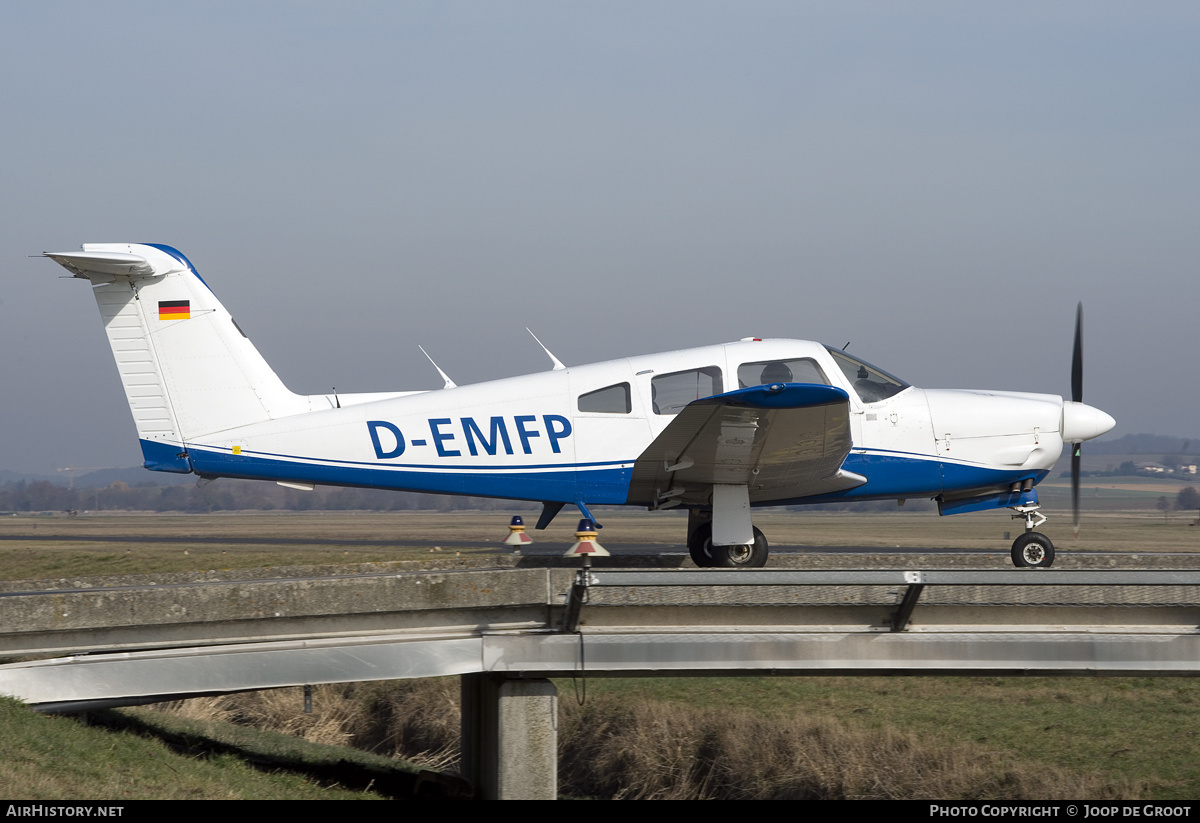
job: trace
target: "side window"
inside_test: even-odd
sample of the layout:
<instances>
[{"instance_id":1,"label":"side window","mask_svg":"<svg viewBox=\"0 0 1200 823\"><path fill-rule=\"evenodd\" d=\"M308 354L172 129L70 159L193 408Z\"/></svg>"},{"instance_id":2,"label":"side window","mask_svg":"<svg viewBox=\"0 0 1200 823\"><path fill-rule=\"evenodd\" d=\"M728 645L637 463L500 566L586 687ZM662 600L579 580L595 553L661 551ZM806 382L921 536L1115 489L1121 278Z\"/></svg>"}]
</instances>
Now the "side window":
<instances>
[{"instance_id":1,"label":"side window","mask_svg":"<svg viewBox=\"0 0 1200 823\"><path fill-rule=\"evenodd\" d=\"M831 385L823 372L814 360L805 358L790 360L763 361L743 364L738 369L739 388L744 388L775 383L806 383Z\"/></svg>"},{"instance_id":2,"label":"side window","mask_svg":"<svg viewBox=\"0 0 1200 823\"><path fill-rule=\"evenodd\" d=\"M653 410L655 414L666 415L676 414L688 404L698 399L723 393L721 369L715 365L702 368L666 374L652 378L651 385Z\"/></svg>"},{"instance_id":3,"label":"side window","mask_svg":"<svg viewBox=\"0 0 1200 823\"><path fill-rule=\"evenodd\" d=\"M630 383L621 383L580 395L578 399L578 408L579 412L600 413L615 413L626 414L632 411L630 388Z\"/></svg>"}]
</instances>

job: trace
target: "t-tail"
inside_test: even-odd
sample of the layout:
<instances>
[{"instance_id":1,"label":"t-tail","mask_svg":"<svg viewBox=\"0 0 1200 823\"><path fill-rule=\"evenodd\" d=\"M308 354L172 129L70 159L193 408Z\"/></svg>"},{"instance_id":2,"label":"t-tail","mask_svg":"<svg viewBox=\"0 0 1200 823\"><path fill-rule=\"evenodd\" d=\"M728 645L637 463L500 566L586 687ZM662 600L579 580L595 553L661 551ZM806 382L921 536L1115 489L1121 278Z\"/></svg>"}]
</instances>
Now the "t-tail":
<instances>
[{"instance_id":1,"label":"t-tail","mask_svg":"<svg viewBox=\"0 0 1200 823\"><path fill-rule=\"evenodd\" d=\"M192 470L186 444L192 439L237 427L309 411L320 397L306 397L289 392L183 254L169 246L157 244L85 244L80 252L44 253L80 278L90 280L136 426L147 469L187 473Z\"/></svg>"}]
</instances>

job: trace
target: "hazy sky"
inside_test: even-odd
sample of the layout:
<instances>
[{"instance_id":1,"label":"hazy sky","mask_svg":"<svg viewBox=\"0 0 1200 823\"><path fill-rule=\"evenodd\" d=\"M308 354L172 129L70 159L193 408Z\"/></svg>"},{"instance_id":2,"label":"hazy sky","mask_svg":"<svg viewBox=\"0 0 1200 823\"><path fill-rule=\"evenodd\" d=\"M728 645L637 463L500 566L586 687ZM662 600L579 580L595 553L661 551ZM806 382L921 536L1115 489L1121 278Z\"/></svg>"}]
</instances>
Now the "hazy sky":
<instances>
[{"instance_id":1,"label":"hazy sky","mask_svg":"<svg viewBox=\"0 0 1200 823\"><path fill-rule=\"evenodd\" d=\"M523 329L528 325L567 365L761 335L832 342L920 386L1067 392L1074 305L1086 306L1085 399L1117 417L1113 437L1139 431L1197 437L1200 217L1200 6L1190 3L418 2L37 2L0 3L0 113L3 289L0 296L0 469L33 471L140 464L136 435L88 287L37 254L95 242L162 242L183 250L289 386L300 393L440 388L419 342L459 384L546 369L550 362Z\"/></svg>"}]
</instances>

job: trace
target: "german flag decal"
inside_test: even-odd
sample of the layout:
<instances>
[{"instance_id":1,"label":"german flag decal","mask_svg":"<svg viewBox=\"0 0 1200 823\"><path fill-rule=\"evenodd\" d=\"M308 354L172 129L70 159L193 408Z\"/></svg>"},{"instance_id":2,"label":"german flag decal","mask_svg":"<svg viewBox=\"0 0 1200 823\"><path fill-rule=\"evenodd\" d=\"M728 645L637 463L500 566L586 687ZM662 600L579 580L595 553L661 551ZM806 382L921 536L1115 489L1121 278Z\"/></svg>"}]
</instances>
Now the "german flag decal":
<instances>
[{"instance_id":1,"label":"german flag decal","mask_svg":"<svg viewBox=\"0 0 1200 823\"><path fill-rule=\"evenodd\" d=\"M158 306L159 316L159 320L177 320L190 319L190 300L177 300L175 301L159 301Z\"/></svg>"}]
</instances>

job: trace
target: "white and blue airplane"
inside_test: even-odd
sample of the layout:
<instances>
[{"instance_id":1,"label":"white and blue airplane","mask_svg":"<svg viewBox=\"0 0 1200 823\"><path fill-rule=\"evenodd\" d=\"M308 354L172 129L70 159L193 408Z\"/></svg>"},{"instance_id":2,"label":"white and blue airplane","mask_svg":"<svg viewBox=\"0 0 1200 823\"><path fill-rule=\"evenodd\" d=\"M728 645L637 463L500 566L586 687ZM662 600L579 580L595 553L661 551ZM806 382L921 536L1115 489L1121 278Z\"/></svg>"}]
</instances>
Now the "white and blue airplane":
<instances>
[{"instance_id":1,"label":"white and blue airplane","mask_svg":"<svg viewBox=\"0 0 1200 823\"><path fill-rule=\"evenodd\" d=\"M182 252L161 244L85 244L80 251L44 254L92 285L137 429L147 470L273 481L295 489L324 484L541 501L540 529L568 504L592 520L591 506L618 504L688 511L687 545L697 566L762 567L768 558L767 540L751 521L754 507L857 500L933 498L942 515L1009 507L1026 525L1011 549L1014 565L1046 567L1055 559L1052 542L1034 529L1044 521L1035 487L1059 459L1064 445L1097 437L1115 426L1112 416L1082 403L1080 329L1077 323L1072 401L1049 395L992 391L922 390L836 348L802 340L754 339L567 368L556 360L547 372L458 387L447 379L443 390L361 394L297 395L285 387ZM1077 493L1079 449L1072 459Z\"/></svg>"}]
</instances>

